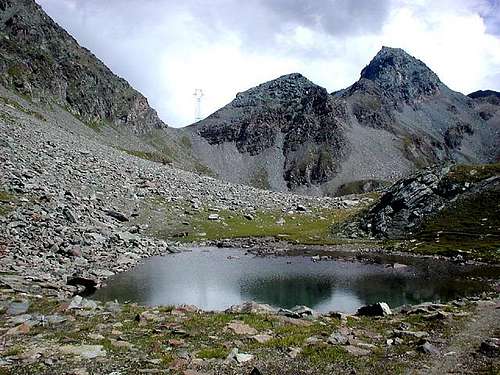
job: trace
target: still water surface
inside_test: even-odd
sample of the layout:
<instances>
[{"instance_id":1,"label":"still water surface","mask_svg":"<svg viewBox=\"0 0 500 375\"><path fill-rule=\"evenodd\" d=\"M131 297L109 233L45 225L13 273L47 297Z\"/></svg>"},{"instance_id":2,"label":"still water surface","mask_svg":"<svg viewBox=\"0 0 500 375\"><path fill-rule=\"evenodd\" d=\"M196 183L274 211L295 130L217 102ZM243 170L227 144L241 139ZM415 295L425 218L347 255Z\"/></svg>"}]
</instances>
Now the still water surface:
<instances>
[{"instance_id":1,"label":"still water surface","mask_svg":"<svg viewBox=\"0 0 500 375\"><path fill-rule=\"evenodd\" d=\"M353 312L362 305L385 300L391 307L428 301L443 302L483 290L483 283L461 277L464 270L451 263L432 260L409 260L410 266L402 269L389 268L386 264L371 264L338 260L313 262L310 257L297 256L289 257L256 257L239 250L227 249L194 249L188 252L153 258L129 271L110 278L107 286L97 291L93 298L104 301L115 300L122 302L129 301L151 306L166 305L192 304L206 310L222 310L232 305L250 300L278 307L290 308L296 305L305 305L321 312L332 311Z\"/></svg>"}]
</instances>

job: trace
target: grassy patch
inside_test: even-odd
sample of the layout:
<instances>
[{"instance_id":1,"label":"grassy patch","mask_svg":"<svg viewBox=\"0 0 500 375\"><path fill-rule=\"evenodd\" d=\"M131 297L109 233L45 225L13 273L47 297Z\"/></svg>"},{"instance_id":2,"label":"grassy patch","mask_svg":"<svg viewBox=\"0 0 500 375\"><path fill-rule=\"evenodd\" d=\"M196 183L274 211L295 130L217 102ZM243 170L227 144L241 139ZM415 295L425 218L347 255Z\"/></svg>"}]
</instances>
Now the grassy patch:
<instances>
[{"instance_id":1,"label":"grassy patch","mask_svg":"<svg viewBox=\"0 0 500 375\"><path fill-rule=\"evenodd\" d=\"M339 187L335 193L336 196L340 196L354 194L360 194L369 192L381 189L390 186L391 183L389 181L379 180L359 180L344 184Z\"/></svg>"},{"instance_id":2,"label":"grassy patch","mask_svg":"<svg viewBox=\"0 0 500 375\"><path fill-rule=\"evenodd\" d=\"M180 143L185 147L189 149L191 149L192 145L190 138L187 136L182 136L180 140Z\"/></svg>"},{"instance_id":3,"label":"grassy patch","mask_svg":"<svg viewBox=\"0 0 500 375\"><path fill-rule=\"evenodd\" d=\"M304 343L306 339L312 336L329 336L334 329L338 328L339 323L336 319L326 324L322 324L317 321L308 326L299 326L291 324L282 324L274 329L275 337L264 345L270 348L281 349L286 349L290 347L301 347Z\"/></svg>"},{"instance_id":4,"label":"grassy patch","mask_svg":"<svg viewBox=\"0 0 500 375\"><path fill-rule=\"evenodd\" d=\"M197 213L190 218L190 233L182 239L187 242L202 239L214 240L228 238L271 237L277 237L298 243L311 244L333 244L339 242L332 233L331 228L332 224L345 220L353 214L355 210L341 209L319 209L309 212L294 212L285 213L279 210L269 211L259 211L252 214L254 220L247 220L242 212L222 211L218 213L220 220L212 221L207 219L211 211L205 210ZM169 233L160 232L160 237L169 237Z\"/></svg>"},{"instance_id":5,"label":"grassy patch","mask_svg":"<svg viewBox=\"0 0 500 375\"><path fill-rule=\"evenodd\" d=\"M216 175L216 173L212 171L209 167L204 164L197 161L195 161L194 164L194 172L200 175L203 175L211 177L215 177Z\"/></svg>"},{"instance_id":6,"label":"grassy patch","mask_svg":"<svg viewBox=\"0 0 500 375\"><path fill-rule=\"evenodd\" d=\"M227 357L229 353L228 349L221 345L216 345L218 346L207 348L202 349L197 353L197 357L203 359L223 359Z\"/></svg>"},{"instance_id":7,"label":"grassy patch","mask_svg":"<svg viewBox=\"0 0 500 375\"><path fill-rule=\"evenodd\" d=\"M335 346L324 344L325 345L311 346L306 346L302 351L301 355L315 365L324 366L333 364L334 362L343 361L346 359L347 355L346 351L339 346Z\"/></svg>"},{"instance_id":8,"label":"grassy patch","mask_svg":"<svg viewBox=\"0 0 500 375\"><path fill-rule=\"evenodd\" d=\"M34 117L39 120L43 121L47 121L45 117L40 113L24 107L18 102L9 98L5 97L0 97L0 102L4 103L3 104L15 109L21 112ZM7 114L3 114L3 118L10 120L13 118Z\"/></svg>"},{"instance_id":9,"label":"grassy patch","mask_svg":"<svg viewBox=\"0 0 500 375\"><path fill-rule=\"evenodd\" d=\"M475 183L491 177L500 175L500 163L493 163L495 164L475 165L459 165L453 166L449 174L445 179L453 183L467 183L465 182Z\"/></svg>"},{"instance_id":10,"label":"grassy patch","mask_svg":"<svg viewBox=\"0 0 500 375\"><path fill-rule=\"evenodd\" d=\"M15 196L7 192L3 191L0 190L0 216L4 216L11 212L13 208L12 205L16 200Z\"/></svg>"},{"instance_id":11,"label":"grassy patch","mask_svg":"<svg viewBox=\"0 0 500 375\"><path fill-rule=\"evenodd\" d=\"M438 254L450 256L461 254L467 257L479 257L489 260L500 261L500 195L498 191L491 190L469 197L464 197L426 221L416 237L421 243L414 247L413 251L426 254Z\"/></svg>"}]
</instances>

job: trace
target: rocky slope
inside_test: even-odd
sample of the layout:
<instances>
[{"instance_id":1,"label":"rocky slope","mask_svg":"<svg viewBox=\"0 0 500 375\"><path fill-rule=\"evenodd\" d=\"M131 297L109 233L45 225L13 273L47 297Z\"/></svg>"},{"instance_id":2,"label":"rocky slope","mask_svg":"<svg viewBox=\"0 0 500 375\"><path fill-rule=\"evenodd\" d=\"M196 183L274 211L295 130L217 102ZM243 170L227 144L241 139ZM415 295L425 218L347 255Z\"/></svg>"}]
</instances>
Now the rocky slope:
<instances>
[{"instance_id":1,"label":"rocky slope","mask_svg":"<svg viewBox=\"0 0 500 375\"><path fill-rule=\"evenodd\" d=\"M400 49L384 47L361 73L360 80L347 89L328 95L323 88L315 85L299 74L288 75L238 94L235 100L206 119L187 128L186 132L191 136L194 152L222 178L231 181L261 186L275 190L285 190L323 195L364 190L383 185L383 181L392 181L418 168L443 161L482 162L494 160L499 142L499 129L480 116L473 100L446 87L426 65Z\"/></svg>"},{"instance_id":2,"label":"rocky slope","mask_svg":"<svg viewBox=\"0 0 500 375\"><path fill-rule=\"evenodd\" d=\"M412 249L452 255L459 253L481 256L491 260L498 259L500 244L500 164L489 164L491 165L440 167L428 168L398 182L391 187L372 208L356 222L346 227L345 232L354 233L358 227L371 236L384 239L410 239L419 241Z\"/></svg>"},{"instance_id":3,"label":"rocky slope","mask_svg":"<svg viewBox=\"0 0 500 375\"><path fill-rule=\"evenodd\" d=\"M344 116L342 106L338 106L326 90L314 84L299 74L291 74L263 84L238 95L232 103L211 115L206 119L188 128L188 134L192 134L193 152L205 161L210 162L211 168L226 180L245 183L275 190L294 190L308 184L323 184L330 180L338 171L338 161L343 159L347 151L345 138L340 119Z\"/></svg>"},{"instance_id":4,"label":"rocky slope","mask_svg":"<svg viewBox=\"0 0 500 375\"><path fill-rule=\"evenodd\" d=\"M479 114L482 119L487 122L490 127L494 129L497 133L500 132L500 92L489 90L480 91L482 90L467 95L474 100L475 109ZM500 147L497 147L496 160L500 160Z\"/></svg>"},{"instance_id":5,"label":"rocky slope","mask_svg":"<svg viewBox=\"0 0 500 375\"><path fill-rule=\"evenodd\" d=\"M1 97L8 99L7 103L0 100L0 210L0 272L15 273L44 281L45 288L57 294L73 293L74 288L66 283L74 276L98 282L112 273L121 271L137 263L141 258L169 251L177 234L195 230L188 225L194 219L202 223L209 221L209 216L230 212L233 218L242 217L260 211L294 212L298 209L307 210L345 207L341 199L321 199L264 191L245 186L234 185L135 157L101 142L101 136L64 111L56 112L46 111L0 88Z\"/></svg>"},{"instance_id":6,"label":"rocky slope","mask_svg":"<svg viewBox=\"0 0 500 375\"><path fill-rule=\"evenodd\" d=\"M88 50L80 46L74 38L52 20L34 0L0 0L0 84L50 112L66 111L99 134L102 143L110 144L135 155L162 163L172 163L178 167L205 172L209 171L192 157L190 151L175 132L160 120L155 110L150 107L146 98L130 86L127 81L117 76Z\"/></svg>"}]
</instances>

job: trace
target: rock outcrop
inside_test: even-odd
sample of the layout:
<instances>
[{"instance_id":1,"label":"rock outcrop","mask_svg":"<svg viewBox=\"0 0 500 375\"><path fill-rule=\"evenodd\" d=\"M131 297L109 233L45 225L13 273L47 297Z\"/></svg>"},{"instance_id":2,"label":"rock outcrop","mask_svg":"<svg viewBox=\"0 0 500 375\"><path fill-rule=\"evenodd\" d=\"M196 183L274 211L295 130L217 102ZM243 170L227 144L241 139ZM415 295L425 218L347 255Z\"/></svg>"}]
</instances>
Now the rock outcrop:
<instances>
[{"instance_id":1,"label":"rock outcrop","mask_svg":"<svg viewBox=\"0 0 500 375\"><path fill-rule=\"evenodd\" d=\"M500 235L494 224L498 221L500 194L500 169L498 164L483 166L461 166L428 168L398 182L391 187L360 221L360 227L369 234L379 238L409 238L421 235L428 227L434 229L439 238L439 230L455 232L455 236L466 231L474 232L478 235L484 231L473 230L474 226L480 227L487 225L492 229L488 236L496 236ZM439 227L439 214L443 214L445 220L449 223L448 227ZM461 217L465 214L470 216L467 219L468 223ZM465 211L460 209L464 205L468 206Z\"/></svg>"}]
</instances>

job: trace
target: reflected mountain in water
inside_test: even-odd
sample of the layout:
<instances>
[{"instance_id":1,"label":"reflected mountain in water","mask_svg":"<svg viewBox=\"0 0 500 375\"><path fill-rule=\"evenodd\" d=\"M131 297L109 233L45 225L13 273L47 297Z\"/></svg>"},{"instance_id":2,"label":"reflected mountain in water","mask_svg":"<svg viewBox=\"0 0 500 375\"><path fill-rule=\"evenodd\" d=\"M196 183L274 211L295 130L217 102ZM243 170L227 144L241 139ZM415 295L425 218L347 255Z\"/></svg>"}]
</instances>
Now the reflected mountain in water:
<instances>
[{"instance_id":1,"label":"reflected mountain in water","mask_svg":"<svg viewBox=\"0 0 500 375\"><path fill-rule=\"evenodd\" d=\"M122 302L129 301L147 305L169 305L192 304L206 310L223 310L232 305L252 300L278 307L290 308L296 305L305 305L321 312L332 311L353 312L362 305L382 301L386 302L392 307L429 301L445 301L484 290L484 286L476 281L458 280L459 276L471 269L432 259L415 262L408 258L410 266L402 269L387 268L382 259L379 265L338 260L332 261L312 262L309 257L255 257L233 249L195 249L191 252L151 258L128 272L116 275L108 280L108 286L97 291L93 298L104 301L115 300Z\"/></svg>"},{"instance_id":2,"label":"reflected mountain in water","mask_svg":"<svg viewBox=\"0 0 500 375\"><path fill-rule=\"evenodd\" d=\"M240 284L241 297L245 300L252 300L260 303L264 303L285 308L290 308L296 306L297 304L309 306L316 306L330 299L334 291L334 280L330 279L319 279L316 277L303 275L286 277L286 275L265 279L246 280Z\"/></svg>"}]
</instances>

